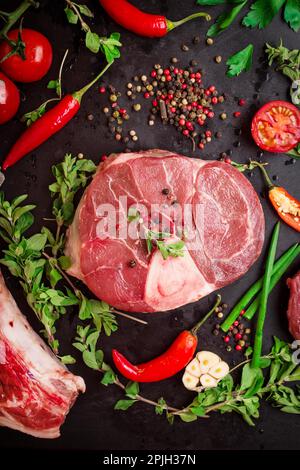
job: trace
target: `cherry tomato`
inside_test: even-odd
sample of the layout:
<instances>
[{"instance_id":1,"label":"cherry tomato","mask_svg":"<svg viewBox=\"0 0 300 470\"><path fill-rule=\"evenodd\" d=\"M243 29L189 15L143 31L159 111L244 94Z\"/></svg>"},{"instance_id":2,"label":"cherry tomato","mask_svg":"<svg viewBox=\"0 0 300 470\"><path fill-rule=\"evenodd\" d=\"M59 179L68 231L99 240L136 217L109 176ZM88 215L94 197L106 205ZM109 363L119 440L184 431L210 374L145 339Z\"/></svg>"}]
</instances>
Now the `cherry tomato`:
<instances>
[{"instance_id":1,"label":"cherry tomato","mask_svg":"<svg viewBox=\"0 0 300 470\"><path fill-rule=\"evenodd\" d=\"M0 125L8 121L13 118L17 111L20 103L20 98L19 91L15 85L10 79L0 72Z\"/></svg>"},{"instance_id":2,"label":"cherry tomato","mask_svg":"<svg viewBox=\"0 0 300 470\"><path fill-rule=\"evenodd\" d=\"M289 102L281 101L271 101L258 110L252 121L251 130L253 138L258 146L262 149L271 152L287 152L296 146L300 140L300 112L298 108Z\"/></svg>"},{"instance_id":3,"label":"cherry tomato","mask_svg":"<svg viewBox=\"0 0 300 470\"><path fill-rule=\"evenodd\" d=\"M3 61L0 66L3 72L12 79L18 82L33 82L39 80L47 74L52 62L52 46L46 37L40 33L31 29L24 28L21 33L21 38L25 45L25 60L18 54L14 54ZM0 45L0 60L6 56L11 50L12 48L5 39ZM7 36L11 40L15 42L18 40L18 30L16 29L9 32Z\"/></svg>"}]
</instances>

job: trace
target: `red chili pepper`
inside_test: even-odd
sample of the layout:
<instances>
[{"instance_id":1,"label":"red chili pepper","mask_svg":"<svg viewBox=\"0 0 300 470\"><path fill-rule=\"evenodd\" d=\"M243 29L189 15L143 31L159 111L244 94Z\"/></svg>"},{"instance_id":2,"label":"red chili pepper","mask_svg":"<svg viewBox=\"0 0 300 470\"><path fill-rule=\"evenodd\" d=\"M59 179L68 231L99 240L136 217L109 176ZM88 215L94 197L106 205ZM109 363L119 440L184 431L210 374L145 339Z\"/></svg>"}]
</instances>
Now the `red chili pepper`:
<instances>
[{"instance_id":1,"label":"red chili pepper","mask_svg":"<svg viewBox=\"0 0 300 470\"><path fill-rule=\"evenodd\" d=\"M80 108L81 100L86 91L102 76L112 63L109 63L90 83L75 93L65 96L58 104L48 111L30 126L19 138L15 143L6 157L1 169L5 170L13 165L27 154L38 147L65 126L76 114Z\"/></svg>"},{"instance_id":2,"label":"red chili pepper","mask_svg":"<svg viewBox=\"0 0 300 470\"><path fill-rule=\"evenodd\" d=\"M179 335L167 350L160 356L148 362L137 365L134 365L127 360L121 353L114 349L112 355L114 363L119 372L125 377L130 380L138 382L150 382L161 381L174 375L184 368L190 361L193 357L197 346L198 340L196 334L198 330L214 311L221 301L221 297L218 295L215 305L197 325L189 331L185 330L179 334Z\"/></svg>"},{"instance_id":3,"label":"red chili pepper","mask_svg":"<svg viewBox=\"0 0 300 470\"><path fill-rule=\"evenodd\" d=\"M191 15L179 21L174 22L169 20L164 16L145 13L134 6L126 0L99 0L100 3L105 10L111 17L114 21L126 29L141 36L148 37L162 37L172 30L188 21L195 19L199 17L204 17L208 22L211 18L206 12L199 12Z\"/></svg>"},{"instance_id":4,"label":"red chili pepper","mask_svg":"<svg viewBox=\"0 0 300 470\"><path fill-rule=\"evenodd\" d=\"M288 225L300 233L300 201L295 198L288 193L285 188L274 185L271 181L266 170L263 165L257 162L254 162L261 170L268 188L268 193L270 201L277 213L280 218Z\"/></svg>"}]
</instances>

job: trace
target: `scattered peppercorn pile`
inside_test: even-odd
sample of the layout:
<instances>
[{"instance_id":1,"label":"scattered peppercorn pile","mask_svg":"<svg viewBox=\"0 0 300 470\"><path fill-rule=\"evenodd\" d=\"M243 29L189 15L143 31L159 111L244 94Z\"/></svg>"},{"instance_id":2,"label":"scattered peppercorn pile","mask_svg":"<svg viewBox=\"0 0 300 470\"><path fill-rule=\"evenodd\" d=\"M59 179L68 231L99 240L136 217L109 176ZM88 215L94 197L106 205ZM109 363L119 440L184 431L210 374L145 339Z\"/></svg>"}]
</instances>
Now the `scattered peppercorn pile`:
<instances>
[{"instance_id":1,"label":"scattered peppercorn pile","mask_svg":"<svg viewBox=\"0 0 300 470\"><path fill-rule=\"evenodd\" d=\"M202 69L195 69L198 65L197 61L192 60L189 68L185 69L177 67L178 58L173 57L171 61L172 65L164 69L160 64L156 64L149 75L135 76L132 83L128 83L126 95L133 102L132 107L133 112L138 112L142 110L142 106L140 98L152 101L148 121L149 126L153 126L158 117L163 124L169 124L175 126L180 133L191 140L195 151L196 145L202 150L213 138L212 132L208 128L208 121L215 117L214 106L225 101L224 94L220 94L214 85L204 87L202 83ZM108 125L117 140L126 143L130 140L137 141L138 136L135 130L130 130L126 136L122 125L125 120L129 120L130 116L127 110L119 106L118 100L121 95L114 87L109 86L110 98L110 107L106 106L103 111L106 115L110 114L108 118ZM222 111L219 117L224 120L228 116ZM102 93L106 91L104 86L98 90ZM216 132L215 137L220 138L222 133Z\"/></svg>"},{"instance_id":2,"label":"scattered peppercorn pile","mask_svg":"<svg viewBox=\"0 0 300 470\"><path fill-rule=\"evenodd\" d=\"M251 329L245 326L243 322L243 315L246 311L242 310L238 318L229 329L226 335L222 335L222 339L226 345L226 350L230 353L233 349L237 351L242 351L243 349L247 349L250 345L249 336L251 333ZM227 307L227 304L223 304L218 307L214 310L218 319L222 320L224 315L223 312ZM222 332L220 329L220 324L216 323L212 332L214 336L219 336Z\"/></svg>"}]
</instances>

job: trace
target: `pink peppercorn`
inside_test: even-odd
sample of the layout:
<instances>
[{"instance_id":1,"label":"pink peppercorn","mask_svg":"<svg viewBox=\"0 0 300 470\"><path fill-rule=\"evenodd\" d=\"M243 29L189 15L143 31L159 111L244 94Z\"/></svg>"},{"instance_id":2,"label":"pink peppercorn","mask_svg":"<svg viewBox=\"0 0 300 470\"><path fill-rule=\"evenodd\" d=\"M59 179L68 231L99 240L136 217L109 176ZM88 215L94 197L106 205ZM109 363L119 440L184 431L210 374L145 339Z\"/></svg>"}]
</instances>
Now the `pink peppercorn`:
<instances>
[{"instance_id":1,"label":"pink peppercorn","mask_svg":"<svg viewBox=\"0 0 300 470\"><path fill-rule=\"evenodd\" d=\"M237 340L237 341L241 339L242 337L243 336L239 333L238 332L235 336L235 340Z\"/></svg>"},{"instance_id":2,"label":"pink peppercorn","mask_svg":"<svg viewBox=\"0 0 300 470\"><path fill-rule=\"evenodd\" d=\"M244 315L245 314L245 310L243 310L245 309L241 310L240 315Z\"/></svg>"},{"instance_id":3,"label":"pink peppercorn","mask_svg":"<svg viewBox=\"0 0 300 470\"><path fill-rule=\"evenodd\" d=\"M211 92L208 88L206 91L205 89L205 94L206 96L210 96L211 94Z\"/></svg>"},{"instance_id":4,"label":"pink peppercorn","mask_svg":"<svg viewBox=\"0 0 300 470\"><path fill-rule=\"evenodd\" d=\"M187 84L183 83L181 87L182 89L186 89L187 88Z\"/></svg>"},{"instance_id":5,"label":"pink peppercorn","mask_svg":"<svg viewBox=\"0 0 300 470\"><path fill-rule=\"evenodd\" d=\"M99 92L101 93L105 93L106 89L104 86L102 86L99 88Z\"/></svg>"},{"instance_id":6,"label":"pink peppercorn","mask_svg":"<svg viewBox=\"0 0 300 470\"><path fill-rule=\"evenodd\" d=\"M216 86L210 86L209 89L210 92L214 92L216 88L214 87Z\"/></svg>"},{"instance_id":7,"label":"pink peppercorn","mask_svg":"<svg viewBox=\"0 0 300 470\"><path fill-rule=\"evenodd\" d=\"M239 324L240 323L236 320L235 322L234 320L233 326L238 326Z\"/></svg>"},{"instance_id":8,"label":"pink peppercorn","mask_svg":"<svg viewBox=\"0 0 300 470\"><path fill-rule=\"evenodd\" d=\"M150 94L147 92L144 93L144 98L147 99L150 97Z\"/></svg>"},{"instance_id":9,"label":"pink peppercorn","mask_svg":"<svg viewBox=\"0 0 300 470\"><path fill-rule=\"evenodd\" d=\"M198 121L197 121L200 126L202 126L204 123L204 121L200 118L199 117Z\"/></svg>"},{"instance_id":10,"label":"pink peppercorn","mask_svg":"<svg viewBox=\"0 0 300 470\"><path fill-rule=\"evenodd\" d=\"M184 119L180 119L179 121L179 125L182 127L185 126L185 120Z\"/></svg>"},{"instance_id":11,"label":"pink peppercorn","mask_svg":"<svg viewBox=\"0 0 300 470\"><path fill-rule=\"evenodd\" d=\"M217 97L213 97L211 100L211 101L213 104L217 104L218 102L218 98Z\"/></svg>"},{"instance_id":12,"label":"pink peppercorn","mask_svg":"<svg viewBox=\"0 0 300 470\"><path fill-rule=\"evenodd\" d=\"M187 108L188 111L191 111L192 110L192 106L190 105L188 105Z\"/></svg>"},{"instance_id":13,"label":"pink peppercorn","mask_svg":"<svg viewBox=\"0 0 300 470\"><path fill-rule=\"evenodd\" d=\"M156 107L158 106L158 104L157 100L153 100L152 103L153 106Z\"/></svg>"},{"instance_id":14,"label":"pink peppercorn","mask_svg":"<svg viewBox=\"0 0 300 470\"><path fill-rule=\"evenodd\" d=\"M198 145L199 149L204 149L204 145L201 141Z\"/></svg>"},{"instance_id":15,"label":"pink peppercorn","mask_svg":"<svg viewBox=\"0 0 300 470\"><path fill-rule=\"evenodd\" d=\"M120 108L119 111L119 113L123 115L124 114L126 114L126 109L124 108Z\"/></svg>"},{"instance_id":16,"label":"pink peppercorn","mask_svg":"<svg viewBox=\"0 0 300 470\"><path fill-rule=\"evenodd\" d=\"M229 343L230 339L230 337L228 336L226 336L223 338L225 343Z\"/></svg>"},{"instance_id":17,"label":"pink peppercorn","mask_svg":"<svg viewBox=\"0 0 300 470\"><path fill-rule=\"evenodd\" d=\"M174 71L175 74L178 74L179 73L179 69L177 68L175 68Z\"/></svg>"},{"instance_id":18,"label":"pink peppercorn","mask_svg":"<svg viewBox=\"0 0 300 470\"><path fill-rule=\"evenodd\" d=\"M196 80L197 79L201 78L201 73L197 72L195 75Z\"/></svg>"},{"instance_id":19,"label":"pink peppercorn","mask_svg":"<svg viewBox=\"0 0 300 470\"><path fill-rule=\"evenodd\" d=\"M169 69L165 69L164 71L164 75L167 75L165 76L170 75L170 70Z\"/></svg>"},{"instance_id":20,"label":"pink peppercorn","mask_svg":"<svg viewBox=\"0 0 300 470\"><path fill-rule=\"evenodd\" d=\"M186 129L185 129L182 131L183 135L188 136L189 135L189 131Z\"/></svg>"},{"instance_id":21,"label":"pink peppercorn","mask_svg":"<svg viewBox=\"0 0 300 470\"><path fill-rule=\"evenodd\" d=\"M239 106L244 106L246 104L246 100L241 98L241 100L240 98L238 102Z\"/></svg>"},{"instance_id":22,"label":"pink peppercorn","mask_svg":"<svg viewBox=\"0 0 300 470\"><path fill-rule=\"evenodd\" d=\"M111 106L112 108L116 108L118 105L118 103L116 102L112 103Z\"/></svg>"},{"instance_id":23,"label":"pink peppercorn","mask_svg":"<svg viewBox=\"0 0 300 470\"><path fill-rule=\"evenodd\" d=\"M206 137L211 137L212 134L210 130L207 130L205 133Z\"/></svg>"},{"instance_id":24,"label":"pink peppercorn","mask_svg":"<svg viewBox=\"0 0 300 470\"><path fill-rule=\"evenodd\" d=\"M154 69L151 73L151 77L153 77L153 78L157 76L157 74L155 70Z\"/></svg>"},{"instance_id":25,"label":"pink peppercorn","mask_svg":"<svg viewBox=\"0 0 300 470\"><path fill-rule=\"evenodd\" d=\"M242 347L240 345L236 345L235 348L235 350L240 351L241 351Z\"/></svg>"},{"instance_id":26,"label":"pink peppercorn","mask_svg":"<svg viewBox=\"0 0 300 470\"><path fill-rule=\"evenodd\" d=\"M235 117L239 117L241 114L241 112L237 111L233 113L234 118Z\"/></svg>"},{"instance_id":27,"label":"pink peppercorn","mask_svg":"<svg viewBox=\"0 0 300 470\"><path fill-rule=\"evenodd\" d=\"M176 112L176 108L175 107L171 107L170 109L172 113L175 113Z\"/></svg>"},{"instance_id":28,"label":"pink peppercorn","mask_svg":"<svg viewBox=\"0 0 300 470\"><path fill-rule=\"evenodd\" d=\"M166 79L168 82L172 80L172 79L171 75L167 75L166 78Z\"/></svg>"},{"instance_id":29,"label":"pink peppercorn","mask_svg":"<svg viewBox=\"0 0 300 470\"><path fill-rule=\"evenodd\" d=\"M192 102L192 107L197 107L197 102L193 101L195 102Z\"/></svg>"},{"instance_id":30,"label":"pink peppercorn","mask_svg":"<svg viewBox=\"0 0 300 470\"><path fill-rule=\"evenodd\" d=\"M214 117L214 113L215 112L212 111L208 112L207 116L210 118L213 118Z\"/></svg>"}]
</instances>

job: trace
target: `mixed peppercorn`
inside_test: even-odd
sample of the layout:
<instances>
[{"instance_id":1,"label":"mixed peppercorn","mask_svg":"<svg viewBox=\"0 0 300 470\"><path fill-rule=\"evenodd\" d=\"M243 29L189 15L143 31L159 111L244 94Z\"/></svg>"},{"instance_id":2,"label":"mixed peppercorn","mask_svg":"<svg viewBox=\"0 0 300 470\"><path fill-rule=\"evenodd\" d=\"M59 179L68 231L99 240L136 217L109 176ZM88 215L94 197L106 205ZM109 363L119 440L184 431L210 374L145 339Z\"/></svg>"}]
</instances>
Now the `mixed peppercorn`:
<instances>
[{"instance_id":1,"label":"mixed peppercorn","mask_svg":"<svg viewBox=\"0 0 300 470\"><path fill-rule=\"evenodd\" d=\"M185 137L191 139L194 150L197 145L202 151L206 144L212 141L213 137L212 131L208 129L208 122L215 117L214 106L224 102L225 98L223 94L220 94L214 85L204 86L202 82L202 69L195 69L198 64L196 60L190 60L190 67L183 69L177 65L178 61L177 57L171 57L171 66L164 68L159 64L155 64L149 75L134 76L132 82L127 83L126 95L129 100L133 101L131 107L133 112L140 112L143 108L142 99L151 101L150 111L148 117L148 125L153 126L158 118L164 125L169 124L175 127ZM126 134L122 126L124 122L130 118L128 111L120 106L118 101L122 94L112 86L108 87L110 105L103 108L103 112L108 116L108 127L114 135L116 140L121 140L126 144L129 140L138 141L138 136L133 129ZM227 113L221 112L220 119L227 119ZM222 134L218 131L214 137L221 138ZM105 90L102 85L99 90L102 94Z\"/></svg>"},{"instance_id":2,"label":"mixed peppercorn","mask_svg":"<svg viewBox=\"0 0 300 470\"><path fill-rule=\"evenodd\" d=\"M243 314L246 313L242 310L238 319L230 326L229 330L225 336L223 334L222 339L226 346L226 350L230 353L233 349L237 351L242 351L250 346L249 336L251 333L251 329L245 326L243 319ZM215 309L215 312L218 319L222 320L224 315L224 310L228 307L227 304L222 304ZM216 323L212 332L214 336L219 336L222 332L220 328L220 324Z\"/></svg>"}]
</instances>

